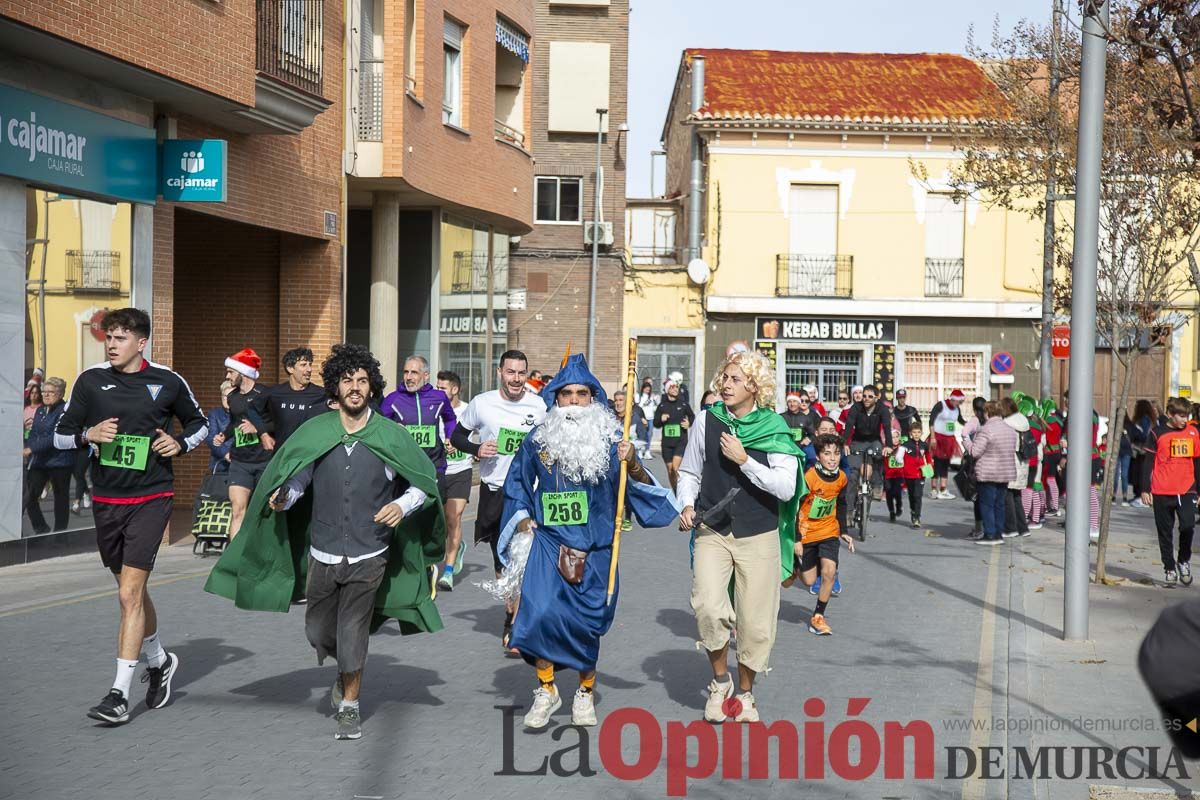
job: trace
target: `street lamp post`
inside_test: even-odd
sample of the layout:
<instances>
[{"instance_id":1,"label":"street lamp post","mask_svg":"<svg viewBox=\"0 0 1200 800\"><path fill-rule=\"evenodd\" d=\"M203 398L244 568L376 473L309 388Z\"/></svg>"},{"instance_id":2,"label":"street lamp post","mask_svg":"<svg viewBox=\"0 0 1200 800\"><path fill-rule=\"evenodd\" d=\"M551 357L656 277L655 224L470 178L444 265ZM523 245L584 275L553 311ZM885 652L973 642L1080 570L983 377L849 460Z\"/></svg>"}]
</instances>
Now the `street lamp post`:
<instances>
[{"instance_id":1,"label":"street lamp post","mask_svg":"<svg viewBox=\"0 0 1200 800\"><path fill-rule=\"evenodd\" d=\"M602 147L604 127L604 117L608 112L608 108L597 108L596 112L598 116L596 159L596 171L594 183L594 213L592 223L592 248L588 316L587 360L591 364L595 365L594 352L596 291L598 260L598 247L600 232L599 226L601 207L601 177Z\"/></svg>"}]
</instances>

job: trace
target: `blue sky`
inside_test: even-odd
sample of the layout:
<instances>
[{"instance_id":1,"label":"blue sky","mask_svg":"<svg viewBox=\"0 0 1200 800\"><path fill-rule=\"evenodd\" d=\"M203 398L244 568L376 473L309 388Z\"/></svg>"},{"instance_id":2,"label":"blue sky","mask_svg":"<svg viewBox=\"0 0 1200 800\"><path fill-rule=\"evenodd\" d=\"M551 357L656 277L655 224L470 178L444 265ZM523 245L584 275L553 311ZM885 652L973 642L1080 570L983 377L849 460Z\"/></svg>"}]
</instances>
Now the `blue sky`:
<instances>
[{"instance_id":1,"label":"blue sky","mask_svg":"<svg viewBox=\"0 0 1200 800\"><path fill-rule=\"evenodd\" d=\"M1002 30L1010 30L1021 17L1049 23L1052 0L910 0L906 3L895 0L743 0L735 2L712 0L630 0L629 146L627 158L627 196L647 197L650 187L650 152L657 147L682 49L692 47L828 51L918 52L965 52L970 25L974 24L977 41L990 42L994 20L998 17ZM657 192L662 190L661 157L658 161Z\"/></svg>"}]
</instances>

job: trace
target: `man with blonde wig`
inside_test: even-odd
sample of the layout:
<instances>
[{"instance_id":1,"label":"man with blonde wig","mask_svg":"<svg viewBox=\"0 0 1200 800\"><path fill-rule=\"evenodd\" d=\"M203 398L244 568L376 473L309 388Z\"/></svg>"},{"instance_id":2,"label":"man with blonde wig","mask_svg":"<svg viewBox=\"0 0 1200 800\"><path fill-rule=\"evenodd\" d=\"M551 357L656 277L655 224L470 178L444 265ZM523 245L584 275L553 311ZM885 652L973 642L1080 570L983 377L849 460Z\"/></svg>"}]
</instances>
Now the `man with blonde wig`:
<instances>
[{"instance_id":1,"label":"man with blonde wig","mask_svg":"<svg viewBox=\"0 0 1200 800\"><path fill-rule=\"evenodd\" d=\"M728 357L716 373L711 388L721 399L695 420L680 470L678 497L682 509L680 528L693 531L694 563L691 602L697 618L701 644L707 651L713 673L704 719L718 724L730 717L739 722L757 722L760 716L752 692L755 675L766 670L775 638L780 599L780 582L792 576L797 507L804 490L801 453L782 417L774 412L775 380L768 359L756 352L737 352ZM728 671L727 654L731 631L738 630L737 661L737 687Z\"/></svg>"}]
</instances>

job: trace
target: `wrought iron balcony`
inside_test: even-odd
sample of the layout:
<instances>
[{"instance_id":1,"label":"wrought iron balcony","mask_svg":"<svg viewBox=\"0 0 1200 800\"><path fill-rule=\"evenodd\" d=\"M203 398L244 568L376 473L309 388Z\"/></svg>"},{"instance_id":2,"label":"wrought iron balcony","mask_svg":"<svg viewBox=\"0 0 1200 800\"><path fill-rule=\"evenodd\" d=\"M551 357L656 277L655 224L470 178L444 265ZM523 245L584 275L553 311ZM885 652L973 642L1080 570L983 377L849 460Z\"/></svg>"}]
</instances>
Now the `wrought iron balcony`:
<instances>
[{"instance_id":1,"label":"wrought iron balcony","mask_svg":"<svg viewBox=\"0 0 1200 800\"><path fill-rule=\"evenodd\" d=\"M925 258L925 296L930 297L962 297L963 291L964 258Z\"/></svg>"},{"instance_id":2,"label":"wrought iron balcony","mask_svg":"<svg viewBox=\"0 0 1200 800\"><path fill-rule=\"evenodd\" d=\"M524 146L525 138L524 133L504 123L499 120L495 120L495 138L522 147Z\"/></svg>"},{"instance_id":3,"label":"wrought iron balcony","mask_svg":"<svg viewBox=\"0 0 1200 800\"><path fill-rule=\"evenodd\" d=\"M293 88L320 97L322 88L323 40L323 0L257 0L257 32L256 67L259 72Z\"/></svg>"},{"instance_id":4,"label":"wrought iron balcony","mask_svg":"<svg viewBox=\"0 0 1200 800\"><path fill-rule=\"evenodd\" d=\"M65 286L70 291L78 293L94 293L115 294L120 293L120 252L100 250L67 250L66 255L66 264L67 268Z\"/></svg>"},{"instance_id":5,"label":"wrought iron balcony","mask_svg":"<svg viewBox=\"0 0 1200 800\"><path fill-rule=\"evenodd\" d=\"M785 253L777 255L777 296L829 297L852 298L852 277L853 257L849 255L838 255Z\"/></svg>"},{"instance_id":6,"label":"wrought iron balcony","mask_svg":"<svg viewBox=\"0 0 1200 800\"><path fill-rule=\"evenodd\" d=\"M487 293L487 272L488 252L484 251L458 251L454 253L454 258L451 293L458 294ZM508 258L507 254L493 254L493 277L492 284L493 292L504 292L507 287Z\"/></svg>"},{"instance_id":7,"label":"wrought iron balcony","mask_svg":"<svg viewBox=\"0 0 1200 800\"><path fill-rule=\"evenodd\" d=\"M357 119L357 140L367 142L383 142L383 108L384 64L382 59L364 59L360 61Z\"/></svg>"}]
</instances>

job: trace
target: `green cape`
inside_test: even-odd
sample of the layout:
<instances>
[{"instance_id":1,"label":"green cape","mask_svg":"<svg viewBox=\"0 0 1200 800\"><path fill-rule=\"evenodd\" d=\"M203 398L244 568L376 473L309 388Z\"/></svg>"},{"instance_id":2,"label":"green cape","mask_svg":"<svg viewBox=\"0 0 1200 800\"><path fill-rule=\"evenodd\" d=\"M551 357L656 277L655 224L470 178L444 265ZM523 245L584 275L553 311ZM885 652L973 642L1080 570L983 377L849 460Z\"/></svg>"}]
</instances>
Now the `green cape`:
<instances>
[{"instance_id":1,"label":"green cape","mask_svg":"<svg viewBox=\"0 0 1200 800\"><path fill-rule=\"evenodd\" d=\"M779 504L779 521L778 530L780 539L782 580L790 579L793 571L797 513L801 499L808 493L805 477L805 466L803 452L795 441L791 430L781 416L770 409L758 407L741 418L734 418L725 407L723 401L718 401L709 409L717 419L727 426L740 441L745 449L769 453L777 453L797 456L798 462L796 491L791 499Z\"/></svg>"},{"instance_id":2,"label":"green cape","mask_svg":"<svg viewBox=\"0 0 1200 800\"><path fill-rule=\"evenodd\" d=\"M376 598L373 632L388 618L398 619L402 633L435 632L443 626L434 602L429 567L442 561L445 543L444 515L433 464L404 428L374 412L363 430L347 435L338 413L331 411L305 422L275 454L255 489L240 530L215 565L205 585L205 591L225 597L242 609L287 612L293 599L304 596L311 516L311 491L288 511L276 513L269 508L268 498L291 477L337 445L347 441L359 441L416 488L425 492L428 498L421 509L405 517L395 529L388 553L388 565Z\"/></svg>"}]
</instances>

